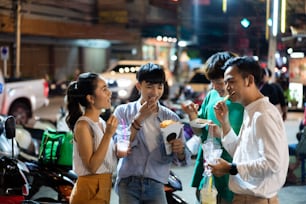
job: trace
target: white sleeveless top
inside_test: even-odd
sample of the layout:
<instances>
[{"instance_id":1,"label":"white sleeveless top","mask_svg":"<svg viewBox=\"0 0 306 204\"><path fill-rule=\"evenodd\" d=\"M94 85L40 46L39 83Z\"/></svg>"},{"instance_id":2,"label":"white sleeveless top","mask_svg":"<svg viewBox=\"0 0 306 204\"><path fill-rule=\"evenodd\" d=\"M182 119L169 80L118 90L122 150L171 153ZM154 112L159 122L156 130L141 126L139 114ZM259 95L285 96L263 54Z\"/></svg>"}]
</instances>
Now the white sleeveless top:
<instances>
[{"instance_id":1,"label":"white sleeveless top","mask_svg":"<svg viewBox=\"0 0 306 204\"><path fill-rule=\"evenodd\" d=\"M96 174L107 173L112 173L116 169L117 163L117 158L115 152L115 146L113 140L112 138L109 144L107 152L104 160L100 167L97 169ZM101 142L104 135L104 134L100 127L98 123L102 124L102 129L104 130L106 125L105 121L101 118L99 119L99 123L92 121L91 119L85 116L81 116L76 123L77 123L82 120L87 121L91 128L94 135L93 136L94 141L93 144L94 145L93 150L96 151ZM76 142L77 141L73 140L73 169L77 174L78 176L82 176L91 174L85 167L80 157Z\"/></svg>"}]
</instances>

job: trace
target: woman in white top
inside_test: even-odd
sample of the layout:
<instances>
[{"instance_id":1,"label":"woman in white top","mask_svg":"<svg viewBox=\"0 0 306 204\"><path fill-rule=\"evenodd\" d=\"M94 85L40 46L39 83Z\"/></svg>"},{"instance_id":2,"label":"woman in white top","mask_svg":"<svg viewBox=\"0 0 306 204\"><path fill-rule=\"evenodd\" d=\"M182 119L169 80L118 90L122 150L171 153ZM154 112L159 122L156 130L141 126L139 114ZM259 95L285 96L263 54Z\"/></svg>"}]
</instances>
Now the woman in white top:
<instances>
[{"instance_id":1,"label":"woman in white top","mask_svg":"<svg viewBox=\"0 0 306 204\"><path fill-rule=\"evenodd\" d=\"M117 159L115 153L112 137L116 130L118 123L116 117L112 116L106 122L100 117L101 109L106 109L111 107L111 92L107 86L106 82L95 73L83 73L79 75L78 80L71 83L68 88L67 95L67 103L68 115L66 120L68 127L74 132L73 165L73 169L78 175L78 179L71 194L70 203L75 204L105 203L108 204L110 200L112 181L112 172L116 169Z\"/></svg>"}]
</instances>

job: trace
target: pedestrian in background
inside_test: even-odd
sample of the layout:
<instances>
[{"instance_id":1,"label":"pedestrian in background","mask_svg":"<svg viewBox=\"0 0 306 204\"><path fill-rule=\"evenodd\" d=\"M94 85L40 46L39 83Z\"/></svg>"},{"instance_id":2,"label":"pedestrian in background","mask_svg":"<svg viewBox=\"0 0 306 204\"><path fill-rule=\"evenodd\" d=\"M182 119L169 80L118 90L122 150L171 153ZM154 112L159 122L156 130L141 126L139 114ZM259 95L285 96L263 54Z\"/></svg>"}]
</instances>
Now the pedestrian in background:
<instances>
[{"instance_id":1,"label":"pedestrian in background","mask_svg":"<svg viewBox=\"0 0 306 204\"><path fill-rule=\"evenodd\" d=\"M263 68L263 73L261 85L260 84L259 88L262 94L268 97L270 102L277 107L277 108L281 114L284 121L286 120L287 116L287 104L285 99L284 92L280 85L279 84L270 82L272 74L271 70L267 68L265 68L264 70Z\"/></svg>"},{"instance_id":2,"label":"pedestrian in background","mask_svg":"<svg viewBox=\"0 0 306 204\"><path fill-rule=\"evenodd\" d=\"M214 123L220 125L216 117L214 110L214 106L228 94L227 90L225 89L224 76L224 71L222 67L226 61L232 58L237 56L236 54L226 51L213 54L206 62L204 66L203 70L207 79L209 79L212 85L212 89L207 94L203 102L199 111L198 112L197 106L193 103L187 105L182 105L183 110L188 114L190 120L193 120L197 118L207 119L212 121ZM203 152L202 148L199 148L195 165L191 186L196 188L196 193L198 202L200 201L199 197L199 193L203 186L206 177L203 177L204 166L203 156ZM224 204L231 203L233 197L233 193L229 189L228 184L229 176L225 175L221 177L214 177L215 185L218 191L217 200L218 204ZM230 100L226 100L226 104L228 107L230 113L230 117L229 119L236 133L238 134L240 129L243 117L243 108L240 104L231 102ZM194 131L197 135L201 137L202 142L206 141L208 134L208 128L204 127L203 129L194 129ZM232 158L227 151L223 150L222 158L231 163ZM218 138L218 141L221 145L221 142Z\"/></svg>"},{"instance_id":3,"label":"pedestrian in background","mask_svg":"<svg viewBox=\"0 0 306 204\"><path fill-rule=\"evenodd\" d=\"M224 101L218 102L215 107L216 116L220 123L223 131L222 143L226 150L230 153L233 158L232 163L219 158L218 164L209 164L214 175L219 176L230 174L229 187L234 193L233 204L259 204L266 203L277 204L279 203L277 194L285 182L289 161L288 145L284 123L281 116L274 105L270 103L268 98L261 94L258 85L261 79L261 66L251 57L239 57L228 60L224 67L225 71L224 78L227 90L231 95L231 100L239 103L245 107L243 123L240 131L238 137L231 126L229 119L228 107Z\"/></svg>"},{"instance_id":4,"label":"pedestrian in background","mask_svg":"<svg viewBox=\"0 0 306 204\"><path fill-rule=\"evenodd\" d=\"M68 115L66 121L69 128L74 132L73 149L73 170L77 173L78 178L71 194L70 201L71 204L90 204L103 203L108 204L110 201L110 197L112 185L112 172L116 169L117 159L112 138L116 130L118 122L115 116L110 116L106 123L100 116L101 109L106 109L111 107L111 93L104 79L100 78L98 74L92 73L81 73L76 81L74 81L69 85L67 93L67 105Z\"/></svg>"},{"instance_id":5,"label":"pedestrian in background","mask_svg":"<svg viewBox=\"0 0 306 204\"><path fill-rule=\"evenodd\" d=\"M164 93L165 75L165 71L157 64L148 63L140 67L136 75L138 81L136 85L141 97L136 101L120 105L114 110L114 115L122 120L120 122L130 127L130 149L126 157L120 158L117 170L117 176L115 188L119 196L119 204L140 204L144 203L157 204L167 204L164 190L164 186L168 181L170 171L170 167L173 161L177 161L182 165L187 165L190 161L190 153L185 147L185 139L183 135L176 139L170 141L172 152L171 154L166 154L165 145L161 131L160 123L167 120L179 122L179 117L172 111L158 102Z\"/></svg>"}]
</instances>

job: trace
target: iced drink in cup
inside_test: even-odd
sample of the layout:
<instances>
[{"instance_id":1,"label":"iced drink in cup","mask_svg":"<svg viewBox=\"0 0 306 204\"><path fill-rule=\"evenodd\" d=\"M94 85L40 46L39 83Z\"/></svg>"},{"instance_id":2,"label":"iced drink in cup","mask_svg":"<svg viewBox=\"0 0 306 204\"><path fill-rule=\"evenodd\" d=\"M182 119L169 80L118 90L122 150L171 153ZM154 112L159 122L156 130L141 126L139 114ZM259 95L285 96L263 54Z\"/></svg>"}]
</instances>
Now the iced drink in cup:
<instances>
[{"instance_id":1,"label":"iced drink in cup","mask_svg":"<svg viewBox=\"0 0 306 204\"><path fill-rule=\"evenodd\" d=\"M202 189L201 192L201 204L216 204L217 202L217 195L218 193L216 189L214 188L212 189Z\"/></svg>"},{"instance_id":2,"label":"iced drink in cup","mask_svg":"<svg viewBox=\"0 0 306 204\"><path fill-rule=\"evenodd\" d=\"M129 140L125 139L119 139L117 143L117 151L122 154L126 154L128 150L129 144Z\"/></svg>"},{"instance_id":3,"label":"iced drink in cup","mask_svg":"<svg viewBox=\"0 0 306 204\"><path fill-rule=\"evenodd\" d=\"M220 134L219 131L220 128L216 125L212 124L209 124L209 134L206 141L202 144L203 153L204 165L204 175L210 176L211 174L211 169L208 165L209 163L212 164L216 164L217 160L217 159L221 157L223 151L220 144L219 143L213 135Z\"/></svg>"},{"instance_id":4,"label":"iced drink in cup","mask_svg":"<svg viewBox=\"0 0 306 204\"><path fill-rule=\"evenodd\" d=\"M116 133L117 137L117 154L122 157L127 156L127 152L129 147L130 141L129 142L130 136L130 127L129 127L125 125L118 125Z\"/></svg>"}]
</instances>

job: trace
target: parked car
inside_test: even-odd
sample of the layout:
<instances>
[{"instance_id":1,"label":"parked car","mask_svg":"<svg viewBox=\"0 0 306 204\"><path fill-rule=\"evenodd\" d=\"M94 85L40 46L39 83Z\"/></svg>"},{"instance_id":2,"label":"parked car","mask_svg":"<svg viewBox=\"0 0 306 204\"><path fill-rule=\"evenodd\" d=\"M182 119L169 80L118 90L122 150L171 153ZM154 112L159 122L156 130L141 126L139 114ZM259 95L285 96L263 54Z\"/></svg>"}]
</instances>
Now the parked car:
<instances>
[{"instance_id":1,"label":"parked car","mask_svg":"<svg viewBox=\"0 0 306 204\"><path fill-rule=\"evenodd\" d=\"M2 72L0 72L0 114L7 115L14 115L17 124L26 124L31 117L32 119L33 113L35 110L40 108L49 103L48 96L49 89L47 81L44 79L36 79L14 78L4 78Z\"/></svg>"},{"instance_id":2,"label":"parked car","mask_svg":"<svg viewBox=\"0 0 306 204\"><path fill-rule=\"evenodd\" d=\"M132 96L135 85L137 81L136 77L136 73L141 66L149 62L156 63L154 64L159 64L163 67L165 71L168 84L170 87L173 83L173 79L171 71L166 67L165 67L160 63L156 61L136 60L121 60L116 63L100 75L107 81L108 85L112 92L113 101L117 104L129 101Z\"/></svg>"},{"instance_id":3,"label":"parked car","mask_svg":"<svg viewBox=\"0 0 306 204\"><path fill-rule=\"evenodd\" d=\"M70 82L71 82L70 80L58 81L52 80L54 81L49 82L49 96L54 96L63 95L61 96L65 95Z\"/></svg>"}]
</instances>

